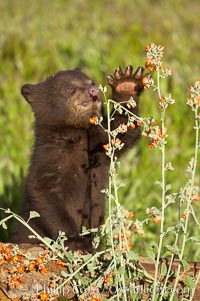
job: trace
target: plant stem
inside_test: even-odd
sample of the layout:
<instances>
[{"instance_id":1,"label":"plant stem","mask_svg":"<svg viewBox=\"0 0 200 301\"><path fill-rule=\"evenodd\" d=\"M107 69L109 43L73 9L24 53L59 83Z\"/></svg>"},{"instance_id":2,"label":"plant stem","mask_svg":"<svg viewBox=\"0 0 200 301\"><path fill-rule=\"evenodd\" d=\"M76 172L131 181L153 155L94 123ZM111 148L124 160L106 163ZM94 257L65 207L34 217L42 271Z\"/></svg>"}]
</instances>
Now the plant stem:
<instances>
[{"instance_id":1,"label":"plant stem","mask_svg":"<svg viewBox=\"0 0 200 301\"><path fill-rule=\"evenodd\" d=\"M114 151L112 148L112 152L110 156L109 155L110 159L109 180L109 208L110 226L110 237L111 241L112 253L114 261L114 269L117 270L117 261L115 253L114 244L113 226L113 222L112 215L113 217L112 206L112 201L113 197L112 190L114 178L113 180L113 174L114 160L113 161L114 155ZM110 108L110 100L108 100L107 103L107 124L108 132L107 130L108 138L108 142L110 148L111 146L111 127ZM117 300L120 301L119 296L117 293ZM117 287L118 289L118 285L117 283Z\"/></svg>"},{"instance_id":2,"label":"plant stem","mask_svg":"<svg viewBox=\"0 0 200 301\"><path fill-rule=\"evenodd\" d=\"M190 186L190 191L189 196L187 201L186 214L186 218L183 233L183 237L179 259L179 264L178 264L176 277L174 285L174 289L169 301L172 301L176 290L177 285L178 285L181 268L181 262L183 259L185 248L186 243L187 239L187 231L189 222L190 212L190 208L192 197L193 189L195 181L195 178L197 166L198 153L199 143L199 128L197 112L197 108L196 107L195 114L195 127L194 127L196 131L195 140L195 144L194 161L194 165L192 170L192 174Z\"/></svg>"},{"instance_id":3,"label":"plant stem","mask_svg":"<svg viewBox=\"0 0 200 301\"><path fill-rule=\"evenodd\" d=\"M51 250L54 252L56 251L54 247L50 246L52 245L50 244L43 238L30 226L29 225L28 223L19 216L13 212L9 211L10 214L9 219L13 217L14 218L24 225L26 228L30 230L30 232L32 232L37 238L39 240ZM1 210L6 211L5 209L1 208L0 209L3 209Z\"/></svg>"},{"instance_id":4,"label":"plant stem","mask_svg":"<svg viewBox=\"0 0 200 301\"><path fill-rule=\"evenodd\" d=\"M195 283L195 287L192 289L192 293L190 297L189 301L192 301L195 293L196 288L197 288L200 278L200 270L197 275Z\"/></svg>"},{"instance_id":5,"label":"plant stem","mask_svg":"<svg viewBox=\"0 0 200 301\"><path fill-rule=\"evenodd\" d=\"M155 274L154 279L153 290L152 301L154 301L156 296L156 290L158 282L157 280L158 276L159 265L164 235L164 230L165 210L165 196L166 192L165 175L165 137L162 142L161 149L161 155L162 153L161 162L162 171L161 174L162 191L161 208L161 217L160 232L158 248L157 252L157 256L155 266ZM163 108L161 112L161 125L162 133L164 133L165 129L165 108ZM157 74L157 90L159 98L160 99L161 98L160 83L160 73L158 69Z\"/></svg>"},{"instance_id":6,"label":"plant stem","mask_svg":"<svg viewBox=\"0 0 200 301\"><path fill-rule=\"evenodd\" d=\"M176 254L174 252L171 256L170 262L168 268L167 274L166 274L164 283L163 285L161 294L159 298L159 301L162 301L163 296L167 287L167 284L169 279L172 266L174 259ZM174 246L176 247L178 242L179 233L179 229L178 232L176 234Z\"/></svg>"},{"instance_id":7,"label":"plant stem","mask_svg":"<svg viewBox=\"0 0 200 301\"><path fill-rule=\"evenodd\" d=\"M98 252L95 254L82 265L69 276L69 278L68 278L61 284L60 285L57 289L58 289L58 291L68 282L79 272L93 260L97 257L105 253L110 251L110 249L106 250L104 250L100 252Z\"/></svg>"}]
</instances>

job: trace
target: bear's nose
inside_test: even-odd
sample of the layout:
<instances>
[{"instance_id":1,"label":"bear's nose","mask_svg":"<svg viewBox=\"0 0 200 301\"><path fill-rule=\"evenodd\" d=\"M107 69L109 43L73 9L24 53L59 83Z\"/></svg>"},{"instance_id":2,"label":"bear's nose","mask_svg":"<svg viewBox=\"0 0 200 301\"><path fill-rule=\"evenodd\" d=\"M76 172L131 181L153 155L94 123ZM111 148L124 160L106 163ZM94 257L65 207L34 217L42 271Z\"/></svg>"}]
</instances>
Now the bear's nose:
<instances>
[{"instance_id":1,"label":"bear's nose","mask_svg":"<svg viewBox=\"0 0 200 301\"><path fill-rule=\"evenodd\" d=\"M99 99L99 92L98 88L93 86L93 88L92 86L89 90L89 95L92 99L93 101L97 101L95 100Z\"/></svg>"}]
</instances>

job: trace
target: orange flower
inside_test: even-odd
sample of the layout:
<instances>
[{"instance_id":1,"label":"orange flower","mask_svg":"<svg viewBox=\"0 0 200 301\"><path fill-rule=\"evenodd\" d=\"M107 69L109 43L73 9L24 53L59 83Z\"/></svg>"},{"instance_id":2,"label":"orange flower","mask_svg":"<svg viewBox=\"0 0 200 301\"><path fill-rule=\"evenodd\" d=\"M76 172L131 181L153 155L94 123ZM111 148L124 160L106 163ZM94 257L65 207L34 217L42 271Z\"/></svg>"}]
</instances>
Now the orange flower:
<instances>
[{"instance_id":1,"label":"orange flower","mask_svg":"<svg viewBox=\"0 0 200 301\"><path fill-rule=\"evenodd\" d=\"M128 250L127 251L131 249L132 248L132 244L133 243L129 242L126 244L128 245L124 244L124 250Z\"/></svg>"},{"instance_id":2,"label":"orange flower","mask_svg":"<svg viewBox=\"0 0 200 301\"><path fill-rule=\"evenodd\" d=\"M150 42L149 45L146 46L145 50L147 53L150 49L150 48L155 46L156 45L152 42Z\"/></svg>"},{"instance_id":3,"label":"orange flower","mask_svg":"<svg viewBox=\"0 0 200 301\"><path fill-rule=\"evenodd\" d=\"M160 103L165 103L166 102L165 98L160 98Z\"/></svg>"},{"instance_id":4,"label":"orange flower","mask_svg":"<svg viewBox=\"0 0 200 301\"><path fill-rule=\"evenodd\" d=\"M118 138L114 139L112 139L112 143L116 145L117 146L121 144L121 140Z\"/></svg>"},{"instance_id":5,"label":"orange flower","mask_svg":"<svg viewBox=\"0 0 200 301\"><path fill-rule=\"evenodd\" d=\"M98 122L98 117L96 116L94 116L90 118L90 123L92 124L96 124L97 120Z\"/></svg>"},{"instance_id":6,"label":"orange flower","mask_svg":"<svg viewBox=\"0 0 200 301\"><path fill-rule=\"evenodd\" d=\"M145 49L145 50L147 53L150 49L149 45L147 45Z\"/></svg>"},{"instance_id":7,"label":"orange flower","mask_svg":"<svg viewBox=\"0 0 200 301\"><path fill-rule=\"evenodd\" d=\"M182 213L181 216L182 219L186 219L187 217L188 216L184 213Z\"/></svg>"},{"instance_id":8,"label":"orange flower","mask_svg":"<svg viewBox=\"0 0 200 301\"><path fill-rule=\"evenodd\" d=\"M146 62L145 63L145 68L148 70L153 71L155 68L153 64L152 63L152 59L151 58L147 58Z\"/></svg>"},{"instance_id":9,"label":"orange flower","mask_svg":"<svg viewBox=\"0 0 200 301\"><path fill-rule=\"evenodd\" d=\"M123 123L124 124L120 124L118 128L118 129L120 133L124 133L127 132L127 126Z\"/></svg>"},{"instance_id":10,"label":"orange flower","mask_svg":"<svg viewBox=\"0 0 200 301\"><path fill-rule=\"evenodd\" d=\"M150 74L146 74L143 78L142 80L142 84L144 89L149 89L150 87L151 86L152 86L154 82Z\"/></svg>"},{"instance_id":11,"label":"orange flower","mask_svg":"<svg viewBox=\"0 0 200 301\"><path fill-rule=\"evenodd\" d=\"M48 271L49 270L45 267L43 267L40 269L40 273L43 274L47 273Z\"/></svg>"},{"instance_id":12,"label":"orange flower","mask_svg":"<svg viewBox=\"0 0 200 301\"><path fill-rule=\"evenodd\" d=\"M56 287L56 283L53 282L49 284L50 288L55 288Z\"/></svg>"},{"instance_id":13,"label":"orange flower","mask_svg":"<svg viewBox=\"0 0 200 301\"><path fill-rule=\"evenodd\" d=\"M152 219L155 224L159 224L161 219L159 218L161 217L154 216L153 219Z\"/></svg>"},{"instance_id":14,"label":"orange flower","mask_svg":"<svg viewBox=\"0 0 200 301\"><path fill-rule=\"evenodd\" d=\"M28 265L28 269L29 271L33 271L35 268L36 267L36 263L33 262Z\"/></svg>"},{"instance_id":15,"label":"orange flower","mask_svg":"<svg viewBox=\"0 0 200 301\"><path fill-rule=\"evenodd\" d=\"M160 139L164 139L165 137L165 135L160 132L158 135Z\"/></svg>"},{"instance_id":16,"label":"orange flower","mask_svg":"<svg viewBox=\"0 0 200 301\"><path fill-rule=\"evenodd\" d=\"M139 126L143 124L142 121L138 120L137 123L138 127Z\"/></svg>"},{"instance_id":17,"label":"orange flower","mask_svg":"<svg viewBox=\"0 0 200 301\"><path fill-rule=\"evenodd\" d=\"M142 236L144 236L144 230L137 229L133 232L135 232L135 234Z\"/></svg>"},{"instance_id":18,"label":"orange flower","mask_svg":"<svg viewBox=\"0 0 200 301\"><path fill-rule=\"evenodd\" d=\"M19 262L23 264L25 259L23 257L19 257Z\"/></svg>"},{"instance_id":19,"label":"orange flower","mask_svg":"<svg viewBox=\"0 0 200 301\"><path fill-rule=\"evenodd\" d=\"M158 123L154 120L156 119L152 119L151 121L151 125L156 125Z\"/></svg>"},{"instance_id":20,"label":"orange flower","mask_svg":"<svg viewBox=\"0 0 200 301\"><path fill-rule=\"evenodd\" d=\"M195 197L197 198L192 199L192 201L193 203L198 202L200 201L200 196Z\"/></svg>"},{"instance_id":21,"label":"orange flower","mask_svg":"<svg viewBox=\"0 0 200 301\"><path fill-rule=\"evenodd\" d=\"M15 287L18 287L20 285L20 281L18 280L16 281L15 282Z\"/></svg>"},{"instance_id":22,"label":"orange flower","mask_svg":"<svg viewBox=\"0 0 200 301\"><path fill-rule=\"evenodd\" d=\"M43 263L44 261L45 260L41 257L38 257L37 262L39 265Z\"/></svg>"},{"instance_id":23,"label":"orange flower","mask_svg":"<svg viewBox=\"0 0 200 301\"><path fill-rule=\"evenodd\" d=\"M115 236L114 234L114 239L118 240L119 239L119 235L118 232Z\"/></svg>"},{"instance_id":24,"label":"orange flower","mask_svg":"<svg viewBox=\"0 0 200 301\"><path fill-rule=\"evenodd\" d=\"M132 211L130 211L128 215L129 218L133 218L134 216L134 212Z\"/></svg>"},{"instance_id":25,"label":"orange flower","mask_svg":"<svg viewBox=\"0 0 200 301\"><path fill-rule=\"evenodd\" d=\"M134 129L136 128L134 127L136 127L134 123L131 122L130 125L131 128Z\"/></svg>"},{"instance_id":26,"label":"orange flower","mask_svg":"<svg viewBox=\"0 0 200 301\"><path fill-rule=\"evenodd\" d=\"M154 148L156 146L155 143L149 143L148 146L150 148Z\"/></svg>"},{"instance_id":27,"label":"orange flower","mask_svg":"<svg viewBox=\"0 0 200 301\"><path fill-rule=\"evenodd\" d=\"M129 240L131 239L131 234L130 233L126 233L126 239Z\"/></svg>"},{"instance_id":28,"label":"orange flower","mask_svg":"<svg viewBox=\"0 0 200 301\"><path fill-rule=\"evenodd\" d=\"M9 268L8 270L9 274L14 274L15 272L16 271L12 268Z\"/></svg>"},{"instance_id":29,"label":"orange flower","mask_svg":"<svg viewBox=\"0 0 200 301\"><path fill-rule=\"evenodd\" d=\"M8 255L9 254L11 253L12 249L12 248L13 247L9 246L4 249L2 249L2 251L3 253Z\"/></svg>"},{"instance_id":30,"label":"orange flower","mask_svg":"<svg viewBox=\"0 0 200 301\"><path fill-rule=\"evenodd\" d=\"M110 146L108 145L110 144L107 144L103 145L103 148L106 150L108 150Z\"/></svg>"},{"instance_id":31,"label":"orange flower","mask_svg":"<svg viewBox=\"0 0 200 301\"><path fill-rule=\"evenodd\" d=\"M18 287L20 284L19 278L17 276L13 276L12 279L12 283L14 287Z\"/></svg>"},{"instance_id":32,"label":"orange flower","mask_svg":"<svg viewBox=\"0 0 200 301\"><path fill-rule=\"evenodd\" d=\"M65 265L63 261L59 260L58 261L57 259L56 264L60 266L64 266Z\"/></svg>"},{"instance_id":33,"label":"orange flower","mask_svg":"<svg viewBox=\"0 0 200 301\"><path fill-rule=\"evenodd\" d=\"M10 247L5 247L7 248L3 249L3 253L8 254L10 254L12 250L12 248Z\"/></svg>"},{"instance_id":34,"label":"orange flower","mask_svg":"<svg viewBox=\"0 0 200 301\"><path fill-rule=\"evenodd\" d=\"M194 98L194 102L198 107L200 104L200 96Z\"/></svg>"},{"instance_id":35,"label":"orange flower","mask_svg":"<svg viewBox=\"0 0 200 301\"><path fill-rule=\"evenodd\" d=\"M146 68L151 71L155 70L157 71L160 69L162 69L162 60L163 56L164 46L160 45L157 45L151 42L152 43L148 43L150 44L146 46L145 50L147 53L147 57L145 65ZM172 73L170 72L172 71L167 69L166 73ZM147 85L146 88L148 88Z\"/></svg>"},{"instance_id":36,"label":"orange flower","mask_svg":"<svg viewBox=\"0 0 200 301\"><path fill-rule=\"evenodd\" d=\"M12 257L12 260L15 265L19 260L19 257L20 256L16 255Z\"/></svg>"},{"instance_id":37,"label":"orange flower","mask_svg":"<svg viewBox=\"0 0 200 301\"><path fill-rule=\"evenodd\" d=\"M45 292L42 292L40 295L40 300L44 301L49 300L49 293Z\"/></svg>"},{"instance_id":38,"label":"orange flower","mask_svg":"<svg viewBox=\"0 0 200 301\"><path fill-rule=\"evenodd\" d=\"M149 65L152 63L152 59L151 58L147 58L146 60L146 64Z\"/></svg>"},{"instance_id":39,"label":"orange flower","mask_svg":"<svg viewBox=\"0 0 200 301\"><path fill-rule=\"evenodd\" d=\"M21 265L21 267L20 265L17 269L18 273L24 273L25 269L25 267Z\"/></svg>"},{"instance_id":40,"label":"orange flower","mask_svg":"<svg viewBox=\"0 0 200 301\"><path fill-rule=\"evenodd\" d=\"M147 85L149 81L147 77L144 77L142 80L142 84L144 87L144 89L147 89Z\"/></svg>"},{"instance_id":41,"label":"orange flower","mask_svg":"<svg viewBox=\"0 0 200 301\"><path fill-rule=\"evenodd\" d=\"M107 278L104 278L104 282L106 283L110 282L110 278L109 277L105 277Z\"/></svg>"},{"instance_id":42,"label":"orange flower","mask_svg":"<svg viewBox=\"0 0 200 301\"><path fill-rule=\"evenodd\" d=\"M8 261L12 258L11 257L9 254L5 254L4 257L5 260Z\"/></svg>"}]
</instances>

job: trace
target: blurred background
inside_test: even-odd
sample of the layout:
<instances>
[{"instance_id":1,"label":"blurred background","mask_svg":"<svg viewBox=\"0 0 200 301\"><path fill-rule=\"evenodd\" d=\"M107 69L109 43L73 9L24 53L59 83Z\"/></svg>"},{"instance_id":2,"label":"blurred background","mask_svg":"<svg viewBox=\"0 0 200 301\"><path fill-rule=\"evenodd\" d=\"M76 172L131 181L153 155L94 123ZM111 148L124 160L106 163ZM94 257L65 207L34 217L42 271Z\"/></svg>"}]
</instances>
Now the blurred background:
<instances>
[{"instance_id":1,"label":"blurred background","mask_svg":"<svg viewBox=\"0 0 200 301\"><path fill-rule=\"evenodd\" d=\"M166 46L164 66L168 66L174 70L173 77L164 81L162 88L163 94L171 92L177 103L168 109L166 122L168 130L167 161L171 161L175 170L167 173L167 183L172 185L171 192L176 192L186 184L189 175L185 171L194 152L194 146L195 134L193 129L194 123L193 115L186 103L189 92L187 87L200 77L199 63L200 45L200 0L164 0L160 1L152 0L90 0L43 0L39 1L23 0L0 0L0 10L1 14L0 23L0 207L9 208L17 212L22 198L23 182L27 171L33 140L33 117L31 109L20 94L20 88L25 83L35 83L58 71L77 67L81 67L97 84L106 85L106 75L112 73L117 66L124 68L130 63L135 67L145 64L145 46L150 42ZM119 171L119 180L126 184L120 191L121 204L126 208L135 212L135 218L144 219L146 207L160 206L161 192L159 186L153 183L161 179L161 152L157 149L150 149L145 138L142 138L136 147L128 152L122 160L122 166ZM160 115L158 98L150 91L145 91L140 102L140 110L143 117L152 116L159 122ZM150 243L156 239L159 231L159 225L151 223L144 227L145 233L144 237L135 237L134 248L141 255L145 255ZM178 203L168 208L166 220L167 225L176 224L179 216ZM190 260L200 260L200 252L197 247L189 244L187 251L187 255ZM5 231L0 228L0 241L9 241L10 229ZM197 227L191 226L191 234L200 235ZM200 184L200 168L195 183ZM195 207L199 212L199 203ZM0 219L4 217L0 211Z\"/></svg>"}]
</instances>

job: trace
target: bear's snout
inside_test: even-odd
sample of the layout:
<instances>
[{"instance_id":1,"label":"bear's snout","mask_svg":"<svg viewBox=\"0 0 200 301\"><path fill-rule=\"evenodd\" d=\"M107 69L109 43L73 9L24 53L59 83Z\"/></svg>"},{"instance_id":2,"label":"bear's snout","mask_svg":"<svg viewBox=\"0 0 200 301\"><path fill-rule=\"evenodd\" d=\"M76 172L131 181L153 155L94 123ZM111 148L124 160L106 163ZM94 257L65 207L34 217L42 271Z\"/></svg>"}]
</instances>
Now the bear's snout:
<instances>
[{"instance_id":1,"label":"bear's snout","mask_svg":"<svg viewBox=\"0 0 200 301\"><path fill-rule=\"evenodd\" d=\"M99 100L99 89L97 87L93 86L89 89L89 95L92 99L94 101Z\"/></svg>"}]
</instances>

